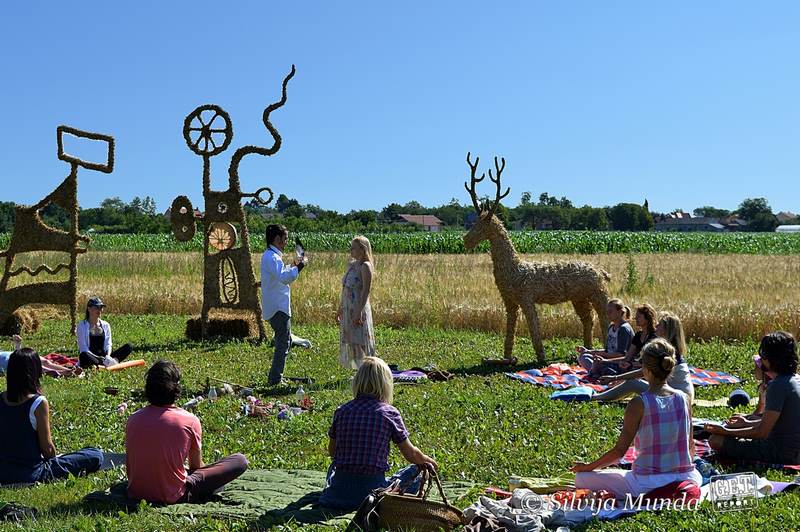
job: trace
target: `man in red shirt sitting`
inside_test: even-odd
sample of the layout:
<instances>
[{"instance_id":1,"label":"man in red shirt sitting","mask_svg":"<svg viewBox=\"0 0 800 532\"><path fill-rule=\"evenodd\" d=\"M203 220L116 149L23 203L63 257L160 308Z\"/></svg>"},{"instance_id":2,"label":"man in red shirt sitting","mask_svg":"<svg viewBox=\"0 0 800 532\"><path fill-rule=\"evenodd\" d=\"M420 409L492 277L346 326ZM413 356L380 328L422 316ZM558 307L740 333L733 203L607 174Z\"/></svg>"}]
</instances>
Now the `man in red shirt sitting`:
<instances>
[{"instance_id":1,"label":"man in red shirt sitting","mask_svg":"<svg viewBox=\"0 0 800 532\"><path fill-rule=\"evenodd\" d=\"M204 465L202 458L202 430L200 421L197 417L174 404L180 393L180 371L174 363L160 359L146 373L145 395L150 404L130 416L126 429L126 443L128 483L128 497L166 504L201 501L241 475L247 469L248 463L244 455L237 453L210 465ZM188 472L184 467L188 458Z\"/></svg>"}]
</instances>

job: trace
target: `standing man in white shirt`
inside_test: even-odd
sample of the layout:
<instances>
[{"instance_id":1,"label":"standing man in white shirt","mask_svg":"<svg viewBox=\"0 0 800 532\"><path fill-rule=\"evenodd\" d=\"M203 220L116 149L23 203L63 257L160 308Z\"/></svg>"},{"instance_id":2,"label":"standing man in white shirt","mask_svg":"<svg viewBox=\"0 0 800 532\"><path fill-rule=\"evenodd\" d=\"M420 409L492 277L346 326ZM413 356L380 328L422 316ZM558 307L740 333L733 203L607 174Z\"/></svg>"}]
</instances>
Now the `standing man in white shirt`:
<instances>
[{"instance_id":1,"label":"standing man in white shirt","mask_svg":"<svg viewBox=\"0 0 800 532\"><path fill-rule=\"evenodd\" d=\"M270 224L266 229L266 236L267 248L262 256L261 267L261 278L263 319L269 322L274 332L274 353L268 379L269 385L276 385L281 383L286 359L291 343L291 306L290 285L298 276L300 272L307 263L307 257L297 257L289 267L283 263L282 255L289 238L288 230L284 225Z\"/></svg>"}]
</instances>

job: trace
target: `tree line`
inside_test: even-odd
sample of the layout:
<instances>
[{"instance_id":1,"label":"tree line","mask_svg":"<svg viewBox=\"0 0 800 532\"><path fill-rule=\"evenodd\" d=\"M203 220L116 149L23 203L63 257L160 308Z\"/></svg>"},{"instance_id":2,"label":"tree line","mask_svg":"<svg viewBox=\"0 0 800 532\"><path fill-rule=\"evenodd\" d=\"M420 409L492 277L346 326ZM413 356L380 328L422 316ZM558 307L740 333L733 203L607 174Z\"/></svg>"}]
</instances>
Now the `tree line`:
<instances>
[{"instance_id":1,"label":"tree line","mask_svg":"<svg viewBox=\"0 0 800 532\"><path fill-rule=\"evenodd\" d=\"M294 231L321 232L394 232L419 230L416 226L397 224L401 214L434 215L443 222L446 229L462 229L473 220L475 215L472 205L461 204L455 197L445 204L434 207L425 207L415 200L404 204L392 203L379 210L353 210L345 214L302 203L281 193L273 205L265 207L251 201L244 205L251 231L263 231L267 224L277 222L282 223ZM545 192L535 200L530 192L523 192L516 207L500 206L497 214L509 228L525 229L598 230L642 231L652 230L657 220L665 215L650 211L647 200L643 204L623 203L605 207L575 206L568 198L552 196ZM169 219L158 211L154 198L147 197L135 197L128 203L116 197L104 199L99 207L80 209L79 220L82 231L89 230L100 233L165 233L171 230ZM698 207L692 212L696 216L715 218L735 216L748 222L746 229L756 231L772 231L779 224L766 198L747 198L734 211L708 206ZM64 229L68 227L67 213L52 204L39 211L43 221L51 226ZM0 202L0 232L10 232L14 222L14 202Z\"/></svg>"}]
</instances>

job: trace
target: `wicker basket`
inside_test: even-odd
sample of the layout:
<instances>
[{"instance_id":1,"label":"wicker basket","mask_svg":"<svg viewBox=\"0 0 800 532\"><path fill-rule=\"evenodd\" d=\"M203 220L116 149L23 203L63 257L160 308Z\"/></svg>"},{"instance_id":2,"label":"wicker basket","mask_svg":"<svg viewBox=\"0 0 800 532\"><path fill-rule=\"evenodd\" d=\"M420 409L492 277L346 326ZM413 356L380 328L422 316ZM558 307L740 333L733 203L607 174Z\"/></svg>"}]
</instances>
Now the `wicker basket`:
<instances>
[{"instance_id":1,"label":"wicker basket","mask_svg":"<svg viewBox=\"0 0 800 532\"><path fill-rule=\"evenodd\" d=\"M405 494L385 493L378 502L377 511L379 518L380 527L389 530L406 530L429 531L450 530L463 524L463 513L448 502L437 474L434 470L424 470L420 473L423 477L418 494L414 496ZM443 502L432 501L428 500L429 492L435 482Z\"/></svg>"}]
</instances>

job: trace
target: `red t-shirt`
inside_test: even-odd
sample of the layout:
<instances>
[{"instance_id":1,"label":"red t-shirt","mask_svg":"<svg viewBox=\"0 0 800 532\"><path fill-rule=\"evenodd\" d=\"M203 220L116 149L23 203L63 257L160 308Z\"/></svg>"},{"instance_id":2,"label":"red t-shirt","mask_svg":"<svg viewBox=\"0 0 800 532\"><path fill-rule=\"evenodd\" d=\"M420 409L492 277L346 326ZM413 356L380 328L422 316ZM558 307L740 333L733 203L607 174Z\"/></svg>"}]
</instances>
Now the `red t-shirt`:
<instances>
[{"instance_id":1,"label":"red t-shirt","mask_svg":"<svg viewBox=\"0 0 800 532\"><path fill-rule=\"evenodd\" d=\"M191 450L201 448L202 431L200 420L194 415L176 406L164 407L149 405L130 416L126 428L126 462L128 478L128 496L135 499L143 499L151 502L174 503L184 495L186 475L185 464Z\"/></svg>"}]
</instances>

